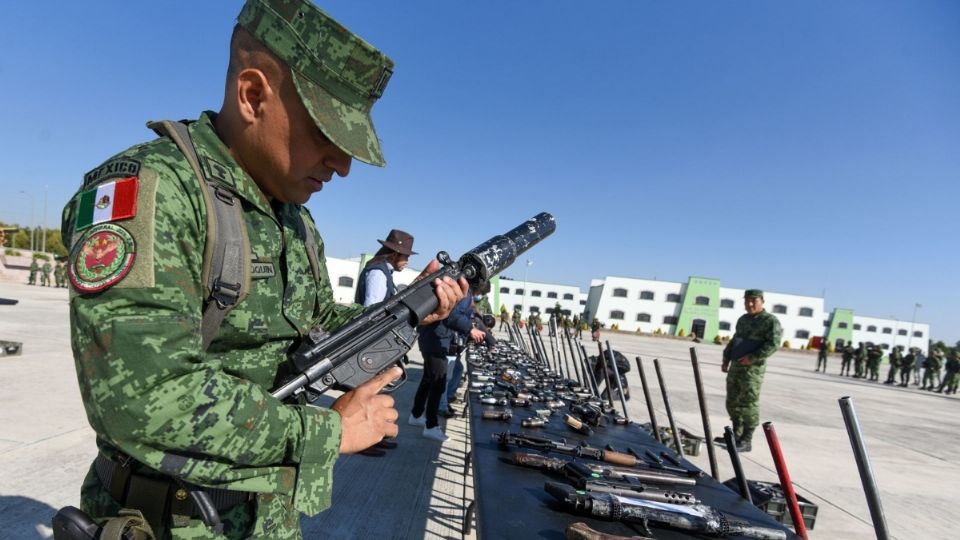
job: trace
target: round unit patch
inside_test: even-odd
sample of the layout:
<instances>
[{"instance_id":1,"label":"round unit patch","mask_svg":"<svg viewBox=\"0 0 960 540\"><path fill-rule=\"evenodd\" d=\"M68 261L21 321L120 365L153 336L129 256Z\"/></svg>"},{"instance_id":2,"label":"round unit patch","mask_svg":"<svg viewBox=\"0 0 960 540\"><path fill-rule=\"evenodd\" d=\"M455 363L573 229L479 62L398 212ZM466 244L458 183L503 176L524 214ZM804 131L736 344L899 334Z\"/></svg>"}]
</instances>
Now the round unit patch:
<instances>
[{"instance_id":1,"label":"round unit patch","mask_svg":"<svg viewBox=\"0 0 960 540\"><path fill-rule=\"evenodd\" d=\"M136 253L136 246L133 238L123 227L110 223L103 223L88 229L74 247L70 257L69 274L71 282L78 292L98 292L106 289L123 279L132 267Z\"/></svg>"}]
</instances>

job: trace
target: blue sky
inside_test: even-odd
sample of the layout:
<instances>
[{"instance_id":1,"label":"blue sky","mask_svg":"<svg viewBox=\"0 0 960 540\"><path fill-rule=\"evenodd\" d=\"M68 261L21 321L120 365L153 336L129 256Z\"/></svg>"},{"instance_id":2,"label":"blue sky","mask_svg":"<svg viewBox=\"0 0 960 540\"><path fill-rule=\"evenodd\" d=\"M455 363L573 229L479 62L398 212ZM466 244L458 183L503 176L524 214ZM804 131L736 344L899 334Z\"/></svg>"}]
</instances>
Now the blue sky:
<instances>
[{"instance_id":1,"label":"blue sky","mask_svg":"<svg viewBox=\"0 0 960 540\"><path fill-rule=\"evenodd\" d=\"M826 296L827 308L848 307L863 315L910 320L915 303L923 304L916 320L931 323L933 339L960 341L960 315L954 275L959 264L956 212L960 199L960 3L951 1L659 2L646 1L382 2L337 0L319 5L396 60L396 73L373 113L389 164L385 170L356 163L349 177L332 182L308 203L332 256L349 257L374 249L390 228L403 228L416 235L416 267L441 248L455 255L543 210L557 216L557 232L530 253L530 279L588 287L590 279L611 275L684 281L691 275L717 277L727 286ZM12 3L4 12L9 23L0 37L0 89L6 129L0 131L0 220L27 222L32 204L40 215L46 185L50 226L86 171L116 152L151 137L143 124L150 119L191 118L221 105L228 39L240 2L171 0L163 2Z\"/></svg>"}]
</instances>

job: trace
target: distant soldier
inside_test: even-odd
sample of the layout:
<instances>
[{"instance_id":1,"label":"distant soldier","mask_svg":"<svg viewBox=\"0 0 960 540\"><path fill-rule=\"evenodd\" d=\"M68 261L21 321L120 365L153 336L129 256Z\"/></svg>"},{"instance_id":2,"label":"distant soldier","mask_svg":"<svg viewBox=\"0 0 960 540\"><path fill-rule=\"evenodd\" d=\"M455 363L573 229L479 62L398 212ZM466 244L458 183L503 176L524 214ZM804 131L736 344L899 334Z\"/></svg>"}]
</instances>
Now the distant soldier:
<instances>
[{"instance_id":1,"label":"distant soldier","mask_svg":"<svg viewBox=\"0 0 960 540\"><path fill-rule=\"evenodd\" d=\"M920 384L920 379L921 369L926 367L927 358L919 348L916 348L915 359L913 366L913 378L914 376L913 385L918 387Z\"/></svg>"},{"instance_id":2,"label":"distant soldier","mask_svg":"<svg viewBox=\"0 0 960 540\"><path fill-rule=\"evenodd\" d=\"M850 374L851 363L854 356L854 350L851 344L847 343L844 347L842 351L842 360L840 376L844 375L849 376Z\"/></svg>"},{"instance_id":3,"label":"distant soldier","mask_svg":"<svg viewBox=\"0 0 960 540\"><path fill-rule=\"evenodd\" d=\"M818 360L817 367L814 372L820 371L821 365L825 374L826 372L827 362L829 350L829 343L827 339L822 339L820 345L818 356Z\"/></svg>"},{"instance_id":4,"label":"distant soldier","mask_svg":"<svg viewBox=\"0 0 960 540\"><path fill-rule=\"evenodd\" d=\"M63 263L58 261L54 269L54 274L55 284L56 288L60 288L65 287L65 269Z\"/></svg>"},{"instance_id":5,"label":"distant soldier","mask_svg":"<svg viewBox=\"0 0 960 540\"><path fill-rule=\"evenodd\" d=\"M41 271L41 285L46 287L50 287L50 275L52 268L49 262L45 261L42 266Z\"/></svg>"},{"instance_id":6,"label":"distant soldier","mask_svg":"<svg viewBox=\"0 0 960 540\"><path fill-rule=\"evenodd\" d=\"M878 345L873 345L867 348L867 370L870 381L879 381L879 367L883 357L882 349Z\"/></svg>"},{"instance_id":7,"label":"distant soldier","mask_svg":"<svg viewBox=\"0 0 960 540\"><path fill-rule=\"evenodd\" d=\"M910 348L907 355L902 358L900 368L900 387L907 387L910 381L910 375L914 365L916 362L916 354L914 348Z\"/></svg>"},{"instance_id":8,"label":"distant soldier","mask_svg":"<svg viewBox=\"0 0 960 540\"><path fill-rule=\"evenodd\" d=\"M924 369L922 390L928 390L933 391L935 387L941 383L940 374L943 364L943 352L939 349L935 349L928 358Z\"/></svg>"},{"instance_id":9,"label":"distant soldier","mask_svg":"<svg viewBox=\"0 0 960 540\"><path fill-rule=\"evenodd\" d=\"M865 375L865 365L867 358L867 351L864 343L860 342L854 356L854 364L855 368L853 378L863 378Z\"/></svg>"},{"instance_id":10,"label":"distant soldier","mask_svg":"<svg viewBox=\"0 0 960 540\"><path fill-rule=\"evenodd\" d=\"M478 301L475 300L475 305L474 307L477 313L482 314L480 315L492 314L493 312L492 308L486 294L481 295L477 295L482 298Z\"/></svg>"},{"instance_id":11,"label":"distant soldier","mask_svg":"<svg viewBox=\"0 0 960 540\"><path fill-rule=\"evenodd\" d=\"M888 357L890 366L888 373L888 376L884 384L895 384L896 380L896 376L902 361L902 351L901 353L902 346L894 346Z\"/></svg>"},{"instance_id":12,"label":"distant soldier","mask_svg":"<svg viewBox=\"0 0 960 540\"><path fill-rule=\"evenodd\" d=\"M35 257L31 262L30 271L28 281L28 285L36 285L36 281L37 275L40 269L39 265Z\"/></svg>"},{"instance_id":13,"label":"distant soldier","mask_svg":"<svg viewBox=\"0 0 960 540\"><path fill-rule=\"evenodd\" d=\"M579 315L574 315L572 322L572 325L574 329L574 335L578 338L582 337L581 319Z\"/></svg>"},{"instance_id":14,"label":"distant soldier","mask_svg":"<svg viewBox=\"0 0 960 540\"><path fill-rule=\"evenodd\" d=\"M510 316L508 311L505 305L500 305L500 321L499 330L502 331L504 330L504 327L509 326L510 320Z\"/></svg>"},{"instance_id":15,"label":"distant soldier","mask_svg":"<svg viewBox=\"0 0 960 540\"><path fill-rule=\"evenodd\" d=\"M943 380L937 390L938 393L944 393L945 389L947 394L956 394L960 380L960 352L953 350L946 361L946 371Z\"/></svg>"},{"instance_id":16,"label":"distant soldier","mask_svg":"<svg viewBox=\"0 0 960 540\"><path fill-rule=\"evenodd\" d=\"M591 331L592 341L598 342L600 338L600 331L601 325L598 319L594 318L591 324Z\"/></svg>"}]
</instances>

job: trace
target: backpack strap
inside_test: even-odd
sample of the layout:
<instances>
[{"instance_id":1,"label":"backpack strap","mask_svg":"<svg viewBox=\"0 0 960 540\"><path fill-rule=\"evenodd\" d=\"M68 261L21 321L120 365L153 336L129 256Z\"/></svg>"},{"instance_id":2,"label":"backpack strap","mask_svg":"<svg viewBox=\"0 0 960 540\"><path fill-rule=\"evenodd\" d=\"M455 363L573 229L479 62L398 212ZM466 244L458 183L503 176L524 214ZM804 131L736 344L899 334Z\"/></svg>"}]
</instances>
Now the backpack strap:
<instances>
[{"instance_id":1,"label":"backpack strap","mask_svg":"<svg viewBox=\"0 0 960 540\"><path fill-rule=\"evenodd\" d=\"M160 135L169 137L177 146L188 160L203 188L201 192L205 203L207 219L206 236L203 259L202 279L206 295L201 327L203 350L208 348L226 316L249 293L251 276L250 259L251 250L240 201L228 190L218 182L210 179L204 174L186 123L165 120L146 124Z\"/></svg>"}]
</instances>

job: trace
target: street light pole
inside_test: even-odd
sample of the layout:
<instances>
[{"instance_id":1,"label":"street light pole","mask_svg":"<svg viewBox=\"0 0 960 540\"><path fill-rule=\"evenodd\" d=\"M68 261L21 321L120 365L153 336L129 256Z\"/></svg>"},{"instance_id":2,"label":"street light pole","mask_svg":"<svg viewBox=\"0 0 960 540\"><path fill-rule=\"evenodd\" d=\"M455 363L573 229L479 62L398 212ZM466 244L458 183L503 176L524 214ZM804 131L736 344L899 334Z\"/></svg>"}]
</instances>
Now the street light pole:
<instances>
[{"instance_id":1,"label":"street light pole","mask_svg":"<svg viewBox=\"0 0 960 540\"><path fill-rule=\"evenodd\" d=\"M916 317L917 309L923 306L919 303L915 303L915 307L914 307L912 319L911 318L910 334L908 338L908 352L912 346L912 340L914 332L914 326Z\"/></svg>"},{"instance_id":2,"label":"street light pole","mask_svg":"<svg viewBox=\"0 0 960 540\"><path fill-rule=\"evenodd\" d=\"M42 224L42 252L46 254L46 227L47 205L47 200L48 186L44 185L44 202Z\"/></svg>"}]
</instances>

